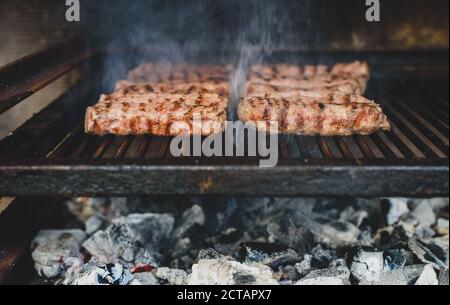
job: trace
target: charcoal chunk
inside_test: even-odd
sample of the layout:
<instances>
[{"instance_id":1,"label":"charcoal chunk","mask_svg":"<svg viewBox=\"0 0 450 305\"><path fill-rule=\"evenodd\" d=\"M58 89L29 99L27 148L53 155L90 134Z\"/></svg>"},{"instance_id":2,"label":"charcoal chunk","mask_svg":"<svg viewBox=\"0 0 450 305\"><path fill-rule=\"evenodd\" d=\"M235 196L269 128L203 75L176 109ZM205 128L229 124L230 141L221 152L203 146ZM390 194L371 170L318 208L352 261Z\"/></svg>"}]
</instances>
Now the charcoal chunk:
<instances>
[{"instance_id":1,"label":"charcoal chunk","mask_svg":"<svg viewBox=\"0 0 450 305\"><path fill-rule=\"evenodd\" d=\"M411 266L407 266L403 268L382 272L379 277L376 281L366 281L364 280L359 283L361 285L403 285L401 286L408 285L413 285L421 275L426 265L413 265Z\"/></svg>"},{"instance_id":2,"label":"charcoal chunk","mask_svg":"<svg viewBox=\"0 0 450 305\"><path fill-rule=\"evenodd\" d=\"M185 285L188 283L189 279L189 275L183 270L176 269L172 269L165 267L161 267L163 268L158 268L156 272L156 277L167 282L168 284L173 285Z\"/></svg>"},{"instance_id":3,"label":"charcoal chunk","mask_svg":"<svg viewBox=\"0 0 450 305\"><path fill-rule=\"evenodd\" d=\"M160 285L159 281L158 280L155 275L151 272L143 272L141 273L134 273L133 275L136 284L147 286L153 286Z\"/></svg>"},{"instance_id":4,"label":"charcoal chunk","mask_svg":"<svg viewBox=\"0 0 450 305\"><path fill-rule=\"evenodd\" d=\"M72 268L78 268L82 265L83 257L80 251L81 244L87 236L82 230L41 230L31 244L32 256L37 273L41 276L51 278L65 275L66 271Z\"/></svg>"},{"instance_id":5,"label":"charcoal chunk","mask_svg":"<svg viewBox=\"0 0 450 305\"><path fill-rule=\"evenodd\" d=\"M302 257L295 251L291 249L284 245L278 244L263 243L249 242L241 245L241 249L240 254L243 259L247 262L261 263L274 269L281 265L294 264L301 261Z\"/></svg>"},{"instance_id":6,"label":"charcoal chunk","mask_svg":"<svg viewBox=\"0 0 450 305\"><path fill-rule=\"evenodd\" d=\"M432 264L435 268L439 270L447 268L446 262L448 257L448 253L442 247L431 240L429 241L424 241L416 239L412 239L409 243L409 246L412 252L423 262L428 264Z\"/></svg>"},{"instance_id":7,"label":"charcoal chunk","mask_svg":"<svg viewBox=\"0 0 450 305\"><path fill-rule=\"evenodd\" d=\"M439 283L437 276L437 275L432 264L431 264L424 266L424 269L418 279L416 280L415 285L438 285Z\"/></svg>"},{"instance_id":8,"label":"charcoal chunk","mask_svg":"<svg viewBox=\"0 0 450 305\"><path fill-rule=\"evenodd\" d=\"M409 252L403 249L395 249L393 250L388 250L384 252L384 270L388 270L389 271L403 268L411 258L413 252Z\"/></svg>"},{"instance_id":9,"label":"charcoal chunk","mask_svg":"<svg viewBox=\"0 0 450 305\"><path fill-rule=\"evenodd\" d=\"M312 255L306 254L301 262L296 264L295 267L300 276L304 276L306 275L314 269L312 265L313 257Z\"/></svg>"},{"instance_id":10,"label":"charcoal chunk","mask_svg":"<svg viewBox=\"0 0 450 305\"><path fill-rule=\"evenodd\" d=\"M168 239L174 227L174 217L169 214L162 214L146 213L144 214L130 214L130 215L114 219L111 223L118 225L127 225L131 232L135 237L138 240L150 251L159 251Z\"/></svg>"},{"instance_id":11,"label":"charcoal chunk","mask_svg":"<svg viewBox=\"0 0 450 305\"><path fill-rule=\"evenodd\" d=\"M112 225L104 231L98 231L96 233L83 243L83 247L93 256L103 263L119 263L124 265L125 267L132 268L137 265L141 264L145 264L157 267L158 264L153 254L149 253L133 232L128 225Z\"/></svg>"},{"instance_id":12,"label":"charcoal chunk","mask_svg":"<svg viewBox=\"0 0 450 305\"><path fill-rule=\"evenodd\" d=\"M92 259L89 263L84 265L79 272L69 275L63 282L64 285L124 285L137 284L134 279L130 271L122 265L117 263L115 264L108 264L100 263Z\"/></svg>"},{"instance_id":13,"label":"charcoal chunk","mask_svg":"<svg viewBox=\"0 0 450 305\"><path fill-rule=\"evenodd\" d=\"M208 260L201 260L192 267L192 274L189 283L191 285L234 285L239 284L254 285L276 285L278 284L270 267L260 264L242 264L238 262L226 259L210 259Z\"/></svg>"},{"instance_id":14,"label":"charcoal chunk","mask_svg":"<svg viewBox=\"0 0 450 305\"><path fill-rule=\"evenodd\" d=\"M352 276L360 282L374 282L379 281L381 273L383 272L384 263L383 252L375 249L361 247L361 248L356 249L350 260L351 262L350 268Z\"/></svg>"},{"instance_id":15,"label":"charcoal chunk","mask_svg":"<svg viewBox=\"0 0 450 305\"><path fill-rule=\"evenodd\" d=\"M350 285L350 270L340 262L330 268L311 271L309 274L297 282L296 285Z\"/></svg>"},{"instance_id":16,"label":"charcoal chunk","mask_svg":"<svg viewBox=\"0 0 450 305\"><path fill-rule=\"evenodd\" d=\"M190 229L196 225L203 226L205 223L205 215L202 208L198 205L194 205L189 209L185 211L180 222L173 231L171 236L174 241L180 238L185 237L187 233Z\"/></svg>"}]
</instances>

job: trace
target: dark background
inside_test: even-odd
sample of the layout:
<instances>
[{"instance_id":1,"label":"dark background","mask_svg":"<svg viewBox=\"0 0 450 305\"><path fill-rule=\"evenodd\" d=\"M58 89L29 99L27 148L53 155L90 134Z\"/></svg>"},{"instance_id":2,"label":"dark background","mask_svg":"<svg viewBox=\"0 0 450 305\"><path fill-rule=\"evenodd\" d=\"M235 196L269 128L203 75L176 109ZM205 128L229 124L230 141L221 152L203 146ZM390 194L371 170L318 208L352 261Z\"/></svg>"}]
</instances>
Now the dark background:
<instances>
[{"instance_id":1,"label":"dark background","mask_svg":"<svg viewBox=\"0 0 450 305\"><path fill-rule=\"evenodd\" d=\"M167 1L149 0L136 0L132 1L118 0L104 0L82 1L83 10L81 28L95 40L115 45L138 46L170 42L185 45L196 43L203 47L214 49L225 49L232 48L239 42L243 40L254 43L265 43L269 48L280 49L292 48L305 50L322 49L360 49L364 50L448 48L448 28L449 0L381 0L381 22L370 23L365 20L366 7L365 0L240 0L171 0Z\"/></svg>"}]
</instances>

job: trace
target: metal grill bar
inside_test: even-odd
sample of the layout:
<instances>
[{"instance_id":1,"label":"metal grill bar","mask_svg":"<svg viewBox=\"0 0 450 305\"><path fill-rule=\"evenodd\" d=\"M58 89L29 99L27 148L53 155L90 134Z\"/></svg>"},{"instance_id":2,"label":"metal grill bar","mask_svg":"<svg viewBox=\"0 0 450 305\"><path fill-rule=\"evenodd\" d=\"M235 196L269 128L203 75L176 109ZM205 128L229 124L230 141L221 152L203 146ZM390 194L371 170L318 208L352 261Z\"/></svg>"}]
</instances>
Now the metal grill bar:
<instances>
[{"instance_id":1,"label":"metal grill bar","mask_svg":"<svg viewBox=\"0 0 450 305\"><path fill-rule=\"evenodd\" d=\"M31 151L30 139L37 138L41 141L58 130L54 130L66 117L58 117L64 110L63 102L50 107L35 117L11 137L0 142L0 192L6 195L59 194L62 188L69 195L126 195L184 193L201 194L286 195L300 195L385 196L389 195L426 196L448 195L448 160L449 152L448 93L445 87L449 77L430 74L424 79L422 70L420 76L414 76L414 71L409 63L406 77L393 76L388 72L375 70L369 85L368 97L381 103L392 124L392 130L388 133L379 132L369 136L335 137L279 136L279 165L274 168L262 169L257 166L261 156L248 156L248 146L244 157L173 157L169 150L171 138L152 136L136 136L118 137L110 135L101 137L84 134L81 118L85 108L79 107L78 122L66 127L35 153ZM96 100L82 98L83 106Z\"/></svg>"}]
</instances>

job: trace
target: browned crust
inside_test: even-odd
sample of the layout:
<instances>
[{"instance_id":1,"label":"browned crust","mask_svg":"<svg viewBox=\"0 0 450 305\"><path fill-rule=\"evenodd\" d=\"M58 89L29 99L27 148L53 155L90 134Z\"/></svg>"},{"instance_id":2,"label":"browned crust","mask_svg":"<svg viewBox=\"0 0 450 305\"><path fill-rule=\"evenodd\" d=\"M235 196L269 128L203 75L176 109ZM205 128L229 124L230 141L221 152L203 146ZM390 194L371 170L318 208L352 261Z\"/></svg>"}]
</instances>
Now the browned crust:
<instances>
[{"instance_id":1,"label":"browned crust","mask_svg":"<svg viewBox=\"0 0 450 305\"><path fill-rule=\"evenodd\" d=\"M249 84L260 84L274 87L279 91L308 90L323 90L336 91L351 94L363 94L366 89L369 76L369 68L366 62L356 62L345 64L337 64L333 66L322 66L324 65L315 66L309 65L305 66L301 66L282 64L253 66L248 77Z\"/></svg>"},{"instance_id":2,"label":"browned crust","mask_svg":"<svg viewBox=\"0 0 450 305\"><path fill-rule=\"evenodd\" d=\"M216 94L203 94L199 93L189 94L146 94L124 95L116 93L111 95L102 95L98 104L86 110L85 129L86 133L101 135L107 134L122 135L133 135L152 134L160 136L173 136L183 134L189 135L198 134L205 136L221 132L225 126L227 99ZM201 120L201 126L194 125L195 116Z\"/></svg>"},{"instance_id":3,"label":"browned crust","mask_svg":"<svg viewBox=\"0 0 450 305\"><path fill-rule=\"evenodd\" d=\"M165 82L186 82L223 81L227 81L232 70L231 65L200 65L180 64L174 65L166 64L144 63L129 72L128 79L131 82L137 83L144 82L158 83Z\"/></svg>"},{"instance_id":4,"label":"browned crust","mask_svg":"<svg viewBox=\"0 0 450 305\"><path fill-rule=\"evenodd\" d=\"M363 103L352 101L345 103L332 103L318 100L312 103L309 99L280 99L268 97L249 97L242 100L239 106L238 113L240 120L252 124L261 130L275 132L290 134L312 135L335 136L346 136L355 134L366 135L370 134L378 130L390 130L390 125L386 117L379 106L374 103ZM270 128L270 123L277 123L280 130L274 130Z\"/></svg>"},{"instance_id":5,"label":"browned crust","mask_svg":"<svg viewBox=\"0 0 450 305\"><path fill-rule=\"evenodd\" d=\"M212 93L227 97L229 94L229 83L222 81L193 82L187 83L176 83L172 82L160 83L132 83L125 80L121 80L116 83L115 89L115 93L124 94L123 95L140 93L141 94L153 93L176 94L206 93Z\"/></svg>"}]
</instances>

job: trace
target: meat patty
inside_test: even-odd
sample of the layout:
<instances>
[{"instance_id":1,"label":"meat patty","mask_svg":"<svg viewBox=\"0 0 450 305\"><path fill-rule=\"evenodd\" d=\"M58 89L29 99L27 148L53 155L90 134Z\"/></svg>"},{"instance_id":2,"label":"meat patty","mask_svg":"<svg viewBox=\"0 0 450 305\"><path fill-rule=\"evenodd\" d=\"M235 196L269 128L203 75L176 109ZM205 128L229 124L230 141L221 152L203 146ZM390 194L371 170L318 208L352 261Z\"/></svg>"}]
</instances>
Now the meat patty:
<instances>
[{"instance_id":1,"label":"meat patty","mask_svg":"<svg viewBox=\"0 0 450 305\"><path fill-rule=\"evenodd\" d=\"M145 63L130 71L128 76L128 80L135 83L144 82L156 83L159 82L183 82L187 83L200 82L208 82L212 81L221 82L227 82L232 69L232 67L228 65L197 65L179 64L177 65L163 64Z\"/></svg>"},{"instance_id":2,"label":"meat patty","mask_svg":"<svg viewBox=\"0 0 450 305\"><path fill-rule=\"evenodd\" d=\"M310 135L337 136L346 136L355 134L366 135L370 134L380 129L385 130L390 130L389 122L378 105L361 97L349 97L346 102L342 102L342 97L327 99L315 99L303 97L291 98L257 97L248 97L243 99L239 105L238 114L241 121L250 123L260 130L280 133ZM278 123L278 130L272 128L271 123Z\"/></svg>"},{"instance_id":3,"label":"meat patty","mask_svg":"<svg viewBox=\"0 0 450 305\"><path fill-rule=\"evenodd\" d=\"M127 94L115 93L110 95L102 95L98 104L87 109L85 121L85 131L91 134L102 135L106 134L123 135L132 135L152 134L160 136L174 136L183 134L190 135L209 135L219 133L224 129L226 116L227 99L216 94L203 93L181 94L159 94L151 93Z\"/></svg>"},{"instance_id":4,"label":"meat patty","mask_svg":"<svg viewBox=\"0 0 450 305\"><path fill-rule=\"evenodd\" d=\"M164 83L131 83L127 81L121 81L117 82L115 89L116 93L127 95L128 94L135 94L139 93L143 94L150 93L179 94L202 93L212 93L227 97L229 93L229 82L215 82L211 81L203 82L181 83L168 82Z\"/></svg>"},{"instance_id":5,"label":"meat patty","mask_svg":"<svg viewBox=\"0 0 450 305\"><path fill-rule=\"evenodd\" d=\"M352 94L364 94L369 77L369 69L367 64L359 61L347 64L337 64L333 66L326 66L322 65L316 66L311 65L301 66L282 64L253 66L249 73L248 79L249 83L264 84L271 86L275 86L286 91L299 89L304 90L320 90L325 89Z\"/></svg>"}]
</instances>

